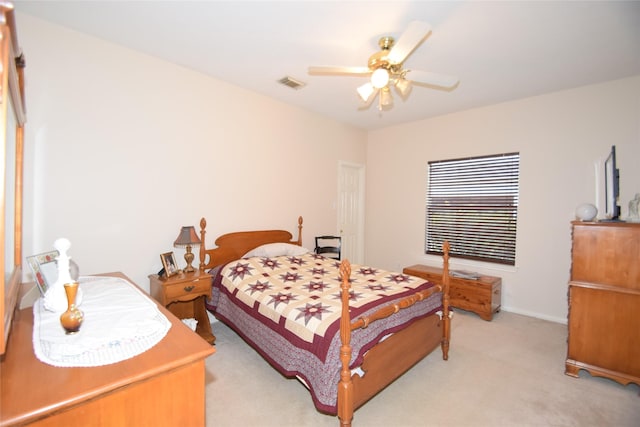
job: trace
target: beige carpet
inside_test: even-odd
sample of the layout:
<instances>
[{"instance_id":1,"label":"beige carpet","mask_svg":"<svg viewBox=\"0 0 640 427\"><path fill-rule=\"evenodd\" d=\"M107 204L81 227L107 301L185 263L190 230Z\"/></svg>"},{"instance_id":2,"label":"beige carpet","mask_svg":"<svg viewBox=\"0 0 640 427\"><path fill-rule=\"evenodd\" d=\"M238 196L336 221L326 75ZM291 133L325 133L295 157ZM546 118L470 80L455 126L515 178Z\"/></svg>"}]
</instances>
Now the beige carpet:
<instances>
[{"instance_id":1,"label":"beige carpet","mask_svg":"<svg viewBox=\"0 0 640 427\"><path fill-rule=\"evenodd\" d=\"M564 325L505 312L497 314L491 322L483 321L474 314L457 310L453 319L450 359L444 362L438 349L358 410L353 419L353 426L621 426L640 427L640 388L634 384L624 387L610 380L593 377L582 370L578 379L564 375L567 329ZM217 321L213 326L217 338L216 353L207 360L207 426L339 426L338 419L316 411L306 388L296 380L284 378L225 325Z\"/></svg>"}]
</instances>

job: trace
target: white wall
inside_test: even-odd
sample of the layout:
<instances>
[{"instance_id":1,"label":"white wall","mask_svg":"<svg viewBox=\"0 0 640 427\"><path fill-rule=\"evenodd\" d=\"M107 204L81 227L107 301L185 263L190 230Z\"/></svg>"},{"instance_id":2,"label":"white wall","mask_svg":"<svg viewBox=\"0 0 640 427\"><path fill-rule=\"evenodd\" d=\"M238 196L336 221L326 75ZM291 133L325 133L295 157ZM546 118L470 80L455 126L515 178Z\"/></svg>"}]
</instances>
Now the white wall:
<instances>
[{"instance_id":1,"label":"white wall","mask_svg":"<svg viewBox=\"0 0 640 427\"><path fill-rule=\"evenodd\" d=\"M240 229L283 228L295 234L299 214L305 218L304 245L311 248L313 235L336 232L336 199L338 161L365 163L366 136L364 132L213 79L187 69L21 14L17 14L20 42L26 57L26 100L28 119L25 135L24 257L51 250L55 239L66 236L72 243L70 255L80 265L81 275L121 270L144 288L148 290L148 275L161 269L159 254L173 250L180 265L184 265L184 250L171 246L183 224L197 226L202 215L208 220L207 246L211 247L215 236ZM328 178L319 181L314 177L317 169L328 170Z\"/></svg>"},{"instance_id":2,"label":"white wall","mask_svg":"<svg viewBox=\"0 0 640 427\"><path fill-rule=\"evenodd\" d=\"M297 215L305 216L304 245L311 248L313 235L335 230L336 180L316 180L315 168L337 169L339 160L367 164L366 264L397 270L414 263L440 264L440 259L423 255L427 161L519 150L521 154L521 197L516 268L497 268L488 264L453 262L453 267L472 269L503 277L503 308L561 322L566 319L566 289L570 266L570 221L578 204L595 200L594 162L603 158L613 143L618 147L623 214L627 214L626 203L640 188L640 77L612 82L462 112L367 133L207 77L198 73L17 13L21 44L26 54L27 112L25 175L24 256L51 250L54 239L64 236L72 241L71 255L85 274L122 270L144 288L148 288L147 275L160 269L159 253L173 250L182 265L183 250L171 247L181 225L197 225L201 216L208 218L208 246L220 234L241 229L282 228L295 232ZM307 192L308 183L313 183L314 193Z\"/></svg>"},{"instance_id":3,"label":"white wall","mask_svg":"<svg viewBox=\"0 0 640 427\"><path fill-rule=\"evenodd\" d=\"M567 320L567 283L570 271L570 221L574 219L575 207L584 202L596 203L595 163L608 155L611 145L616 144L621 180L621 204L623 216L628 215L627 203L640 189L640 76L461 112L369 133L367 154L366 264L397 270L415 263L441 265L441 259L424 255L425 208L428 161L520 151L521 163L516 264L514 268L452 259L452 268L468 269L503 277L503 309L562 322Z\"/></svg>"}]
</instances>

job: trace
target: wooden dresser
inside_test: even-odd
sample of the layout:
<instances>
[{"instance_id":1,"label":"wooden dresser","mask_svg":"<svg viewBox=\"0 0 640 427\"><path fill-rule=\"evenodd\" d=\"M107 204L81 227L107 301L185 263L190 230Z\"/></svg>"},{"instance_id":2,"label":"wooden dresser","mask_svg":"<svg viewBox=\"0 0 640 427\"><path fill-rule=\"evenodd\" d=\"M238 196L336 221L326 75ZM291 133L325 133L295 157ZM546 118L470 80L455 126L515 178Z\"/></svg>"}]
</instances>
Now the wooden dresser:
<instances>
[{"instance_id":1,"label":"wooden dresser","mask_svg":"<svg viewBox=\"0 0 640 427\"><path fill-rule=\"evenodd\" d=\"M622 384L635 383L640 385L640 223L604 222L572 222L572 263L568 294L569 305L568 326L568 348L565 370L566 375L577 377L580 369L585 369L592 375L610 378Z\"/></svg>"},{"instance_id":2,"label":"wooden dresser","mask_svg":"<svg viewBox=\"0 0 640 427\"><path fill-rule=\"evenodd\" d=\"M465 310L471 311L477 314L483 319L489 321L493 319L493 314L499 311L501 306L501 278L490 276L481 276L477 279L468 279L460 277L454 277L453 274L450 278L450 305ZM403 269L402 273L423 278L437 284L442 284L442 269L418 264Z\"/></svg>"},{"instance_id":3,"label":"wooden dresser","mask_svg":"<svg viewBox=\"0 0 640 427\"><path fill-rule=\"evenodd\" d=\"M0 366L0 426L125 426L205 426L205 358L215 352L214 348L199 337L161 305L160 311L170 320L172 325L166 336L156 345L142 354L118 363L99 367L61 368L42 363L35 357L32 342L33 312L31 307L16 312L6 352ZM113 273L108 275L127 278L120 273Z\"/></svg>"}]
</instances>

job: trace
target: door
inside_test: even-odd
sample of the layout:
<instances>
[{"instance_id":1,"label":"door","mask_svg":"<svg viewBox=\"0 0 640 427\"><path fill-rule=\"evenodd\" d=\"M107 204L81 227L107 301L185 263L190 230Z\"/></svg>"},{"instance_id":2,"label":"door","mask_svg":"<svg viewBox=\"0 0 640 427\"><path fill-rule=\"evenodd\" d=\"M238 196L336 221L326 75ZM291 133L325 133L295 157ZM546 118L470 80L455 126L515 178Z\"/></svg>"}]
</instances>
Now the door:
<instances>
[{"instance_id":1,"label":"door","mask_svg":"<svg viewBox=\"0 0 640 427\"><path fill-rule=\"evenodd\" d=\"M338 229L342 239L342 259L347 259L351 262L357 264L364 264L364 193L365 171L364 165L356 164L345 162L340 162L339 166L338 189L338 205L337 209L338 223Z\"/></svg>"}]
</instances>

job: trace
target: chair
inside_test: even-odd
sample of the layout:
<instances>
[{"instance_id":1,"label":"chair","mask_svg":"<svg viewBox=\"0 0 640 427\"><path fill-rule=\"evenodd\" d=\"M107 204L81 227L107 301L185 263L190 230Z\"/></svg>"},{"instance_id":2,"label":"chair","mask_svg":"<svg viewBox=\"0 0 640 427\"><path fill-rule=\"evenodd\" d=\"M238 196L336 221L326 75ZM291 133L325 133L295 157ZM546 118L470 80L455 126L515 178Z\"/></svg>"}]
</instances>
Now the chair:
<instances>
[{"instance_id":1,"label":"chair","mask_svg":"<svg viewBox=\"0 0 640 427\"><path fill-rule=\"evenodd\" d=\"M334 236L326 235L324 236L319 236L315 237L315 254L321 254L326 257L338 260L342 259L341 258L341 236Z\"/></svg>"}]
</instances>

